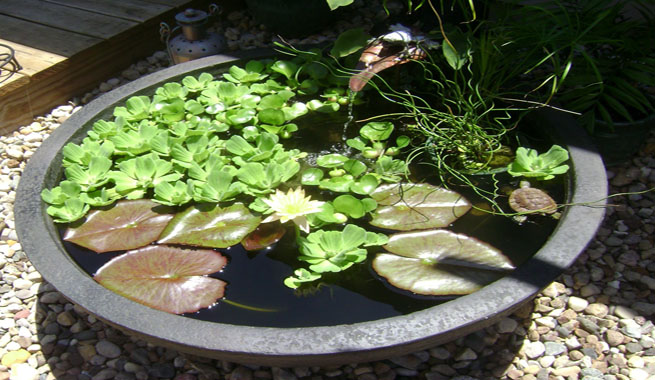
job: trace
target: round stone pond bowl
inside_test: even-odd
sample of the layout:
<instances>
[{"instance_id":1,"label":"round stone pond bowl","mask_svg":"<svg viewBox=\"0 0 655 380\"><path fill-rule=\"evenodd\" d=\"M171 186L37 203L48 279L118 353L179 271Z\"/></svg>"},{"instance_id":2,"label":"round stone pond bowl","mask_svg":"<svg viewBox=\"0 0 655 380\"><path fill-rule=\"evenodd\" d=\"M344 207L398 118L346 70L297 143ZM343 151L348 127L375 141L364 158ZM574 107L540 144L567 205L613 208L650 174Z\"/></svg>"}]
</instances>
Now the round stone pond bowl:
<instances>
[{"instance_id":1,"label":"round stone pond bowl","mask_svg":"<svg viewBox=\"0 0 655 380\"><path fill-rule=\"evenodd\" d=\"M379 360L433 347L493 324L531 299L575 261L593 237L604 215L602 199L607 195L606 175L601 158L575 123L563 114L547 112L540 116L540 122L551 127L559 143L567 146L571 159L566 202L571 205L566 207L552 235L533 257L503 278L473 293L412 314L353 324L302 328L271 328L234 325L202 321L166 313L138 304L99 285L73 261L62 245L57 228L46 212L46 205L40 198L41 189L54 187L61 178L61 149L68 142L81 140L95 120L111 117L111 110L132 95L149 94L161 84L205 71L217 71L241 60L262 57L270 52L250 51L229 56L213 56L177 65L136 80L98 98L73 115L48 138L28 162L18 188L15 206L16 227L23 250L43 277L68 299L112 326L155 344L202 356L243 363L276 366L325 366Z\"/></svg>"}]
</instances>

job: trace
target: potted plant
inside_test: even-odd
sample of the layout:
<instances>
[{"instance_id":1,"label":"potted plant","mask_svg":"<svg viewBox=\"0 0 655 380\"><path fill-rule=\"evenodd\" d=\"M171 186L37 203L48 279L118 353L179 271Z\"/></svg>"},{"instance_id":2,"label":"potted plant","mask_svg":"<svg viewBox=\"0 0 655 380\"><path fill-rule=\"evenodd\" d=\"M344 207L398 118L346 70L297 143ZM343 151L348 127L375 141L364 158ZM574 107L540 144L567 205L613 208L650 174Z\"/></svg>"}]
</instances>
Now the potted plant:
<instances>
[{"instance_id":1,"label":"potted plant","mask_svg":"<svg viewBox=\"0 0 655 380\"><path fill-rule=\"evenodd\" d=\"M100 274L95 281L73 258L70 245L60 240L60 231L51 216L75 219L92 203L109 202L117 194L135 199L150 191L163 205L194 197L220 203L240 192L250 192L249 207L259 221L251 224L242 207L232 204L240 226L293 219L291 241L300 241L307 266L289 277L287 286L294 287L314 280L317 273L327 277L331 269L361 269L362 247L388 243L376 232L362 234L359 226L339 228L340 234L318 231L318 226L333 217L338 226L344 216L351 221L370 211L374 203L394 207L394 192L384 188L377 194L372 189L386 181L387 188L403 190L400 200L409 201L413 194L424 200L437 190L393 185L404 170L394 163L394 150L406 147L406 138L389 139L393 132L387 123L364 125L350 143L376 154L368 169L335 153L314 155L316 165L303 171L300 180L279 193L276 188L301 171L295 166L302 151L277 146L286 133L295 134L292 119L304 107L287 103L290 83L311 94L316 82L303 82L288 60L267 62L276 77L288 86L266 80L261 62L248 64L249 59L270 56L271 52L250 52L237 57L210 57L174 66L136 81L98 99L73 116L48 139L30 161L23 174L15 208L18 232L25 251L45 278L70 299L111 324L159 344L170 345L180 350L240 362L277 365L331 364L382 358L428 347L482 327L507 314L534 295L573 261L593 235L603 215L602 209L574 205L604 198L606 186L602 164L573 128L560 135L568 148L573 172L566 198L561 201L569 204L552 235L538 251L515 270L471 294L402 315L348 322L315 322L308 327L280 328L242 325L239 321L217 323L175 315L135 302L108 289L124 269L135 267L135 260ZM319 220L306 220L320 206L297 189L323 185L323 190L341 194L329 200L331 206ZM318 113L330 111L352 100L331 89L303 106ZM304 68L308 80L325 80L324 66L310 60ZM195 229L189 224L177 223L160 239L163 243L186 244L175 239L178 231ZM332 241L342 239L343 260L326 260ZM211 257L210 273L226 263L213 250L202 249L197 253ZM246 83L263 79L257 91L275 90L276 94L241 92ZM546 114L549 125L571 126L561 115ZM69 230L74 239L94 234L82 230L84 223ZM191 209L171 218L188 219L207 210ZM213 299L220 298L222 285L210 280ZM169 225L171 212L158 213L159 225ZM149 119L151 111L165 127L153 129ZM237 93L241 103L254 104L254 111L234 106ZM202 136L224 136L211 148ZM86 189L60 181L65 173L67 179L85 183ZM391 245L414 237L411 232L387 242ZM94 135L112 142L105 145L84 139ZM215 218L211 228L231 225L225 219ZM124 226L127 230L144 227L131 219ZM248 280L263 274L262 270L239 276ZM232 260L245 260L250 255L233 253ZM254 130L247 122L255 117L261 122ZM410 208L426 213L424 201ZM217 147L224 153L217 159L209 159ZM309 221L314 229L309 235L302 231ZM336 309L331 315L353 314ZM164 129L168 135L164 142L159 133ZM258 170L265 161L271 170ZM246 295L258 292L243 286ZM169 251L158 251L159 257L167 257ZM304 213L289 210L301 205ZM108 177L113 184L103 188L104 182ZM160 265L150 259L147 268ZM201 120L206 113L213 115L208 121ZM161 162L164 152L171 162ZM218 171L207 172L209 163ZM177 101L193 91L196 95ZM336 143L344 144L339 132ZM278 154L283 160L268 160ZM217 76L225 80L211 84ZM178 297L171 304L183 304ZM263 101L270 106L257 108ZM193 162L204 162L197 169ZM108 167L106 157L114 162ZM300 310L300 320L307 323Z\"/></svg>"},{"instance_id":2,"label":"potted plant","mask_svg":"<svg viewBox=\"0 0 655 380\"><path fill-rule=\"evenodd\" d=\"M511 27L521 31L529 44L532 39L543 41L546 49L560 60L560 66L567 71L555 99L563 108L580 114L579 121L593 137L608 164L617 163L630 157L638 148L645 135L652 129L652 117L655 101L651 90L655 84L655 43L652 32L654 25L653 10L642 1L610 1L543 2L520 6L516 23L511 23Z\"/></svg>"}]
</instances>

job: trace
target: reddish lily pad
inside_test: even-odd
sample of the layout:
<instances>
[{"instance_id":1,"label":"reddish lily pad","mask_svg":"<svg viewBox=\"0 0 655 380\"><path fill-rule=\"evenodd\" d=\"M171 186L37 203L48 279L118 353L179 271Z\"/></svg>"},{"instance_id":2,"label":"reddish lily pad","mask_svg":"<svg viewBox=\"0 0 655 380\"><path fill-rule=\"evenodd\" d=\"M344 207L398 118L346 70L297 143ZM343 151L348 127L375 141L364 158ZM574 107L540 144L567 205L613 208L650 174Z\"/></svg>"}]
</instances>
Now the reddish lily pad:
<instances>
[{"instance_id":1,"label":"reddish lily pad","mask_svg":"<svg viewBox=\"0 0 655 380\"><path fill-rule=\"evenodd\" d=\"M259 225L256 229L247 236L241 242L245 250L252 251L260 250L270 246L276 243L284 236L286 229L279 223L265 223Z\"/></svg>"},{"instance_id":2,"label":"reddish lily pad","mask_svg":"<svg viewBox=\"0 0 655 380\"><path fill-rule=\"evenodd\" d=\"M261 223L261 218L254 216L242 203L237 203L231 206L224 208L217 206L200 205L192 206L174 217L162 233L158 242L162 244L182 244L200 247L225 248L238 244Z\"/></svg>"},{"instance_id":3,"label":"reddish lily pad","mask_svg":"<svg viewBox=\"0 0 655 380\"><path fill-rule=\"evenodd\" d=\"M370 196L378 202L378 207L373 214L371 225L382 228L405 231L420 229L428 229L448 226L471 209L471 204L461 195L451 190L426 184L402 183L404 184L390 184L379 186Z\"/></svg>"},{"instance_id":4,"label":"reddish lily pad","mask_svg":"<svg viewBox=\"0 0 655 380\"><path fill-rule=\"evenodd\" d=\"M63 239L100 253L112 251L133 249L145 246L156 240L169 222L173 218L173 214L166 214L154 211L156 208L163 209L161 204L145 199L127 200L117 202L111 209L91 211L87 216L84 223L77 227L67 228Z\"/></svg>"},{"instance_id":5,"label":"reddish lily pad","mask_svg":"<svg viewBox=\"0 0 655 380\"><path fill-rule=\"evenodd\" d=\"M498 250L471 237L445 230L430 230L393 234L385 247L390 253L379 254L373 261L373 269L395 286L421 295L455 295L468 294L501 277L505 272L514 268L510 260Z\"/></svg>"},{"instance_id":6,"label":"reddish lily pad","mask_svg":"<svg viewBox=\"0 0 655 380\"><path fill-rule=\"evenodd\" d=\"M219 253L211 250L193 250L157 245L130 251L111 260L99 269L93 278L107 288L127 298L153 308L175 314L190 313L212 305L224 295L225 282L205 275L220 271L226 264L228 260Z\"/></svg>"}]
</instances>

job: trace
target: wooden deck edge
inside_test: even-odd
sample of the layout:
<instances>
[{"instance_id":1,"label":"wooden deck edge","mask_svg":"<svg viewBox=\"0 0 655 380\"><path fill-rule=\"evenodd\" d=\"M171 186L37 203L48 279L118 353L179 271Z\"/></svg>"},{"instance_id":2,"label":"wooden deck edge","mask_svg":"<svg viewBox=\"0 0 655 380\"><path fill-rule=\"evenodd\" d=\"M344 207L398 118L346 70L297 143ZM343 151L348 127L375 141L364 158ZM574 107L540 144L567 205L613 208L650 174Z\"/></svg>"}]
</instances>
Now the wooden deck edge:
<instances>
[{"instance_id":1,"label":"wooden deck edge","mask_svg":"<svg viewBox=\"0 0 655 380\"><path fill-rule=\"evenodd\" d=\"M35 117L46 114L54 107L93 89L102 81L110 78L139 60L165 48L159 37L159 22L166 21L170 25L175 15L185 8L194 6L197 1L191 1L183 6L169 11L140 25L92 47L31 76L28 81L22 80L22 86L14 86L0 97L0 133L4 135L32 122Z\"/></svg>"}]
</instances>

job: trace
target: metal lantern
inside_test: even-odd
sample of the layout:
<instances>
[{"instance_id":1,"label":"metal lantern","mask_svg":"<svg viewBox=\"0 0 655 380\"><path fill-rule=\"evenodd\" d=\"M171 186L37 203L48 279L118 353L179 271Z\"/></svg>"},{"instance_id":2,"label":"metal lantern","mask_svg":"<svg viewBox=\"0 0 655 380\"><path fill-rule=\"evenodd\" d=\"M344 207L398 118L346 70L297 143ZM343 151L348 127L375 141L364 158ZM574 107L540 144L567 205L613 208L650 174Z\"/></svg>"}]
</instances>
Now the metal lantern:
<instances>
[{"instance_id":1,"label":"metal lantern","mask_svg":"<svg viewBox=\"0 0 655 380\"><path fill-rule=\"evenodd\" d=\"M163 22L160 25L160 35L162 40L166 43L168 52L172 61L176 64L207 56L218 54L224 50L226 45L224 37L218 34L206 31L206 25L210 17L218 13L218 7L213 3L209 8L209 13L199 10L191 9L187 9L183 12L177 14L175 18L178 25L171 30L169 26ZM181 28L182 33L172 38L171 35Z\"/></svg>"}]
</instances>

